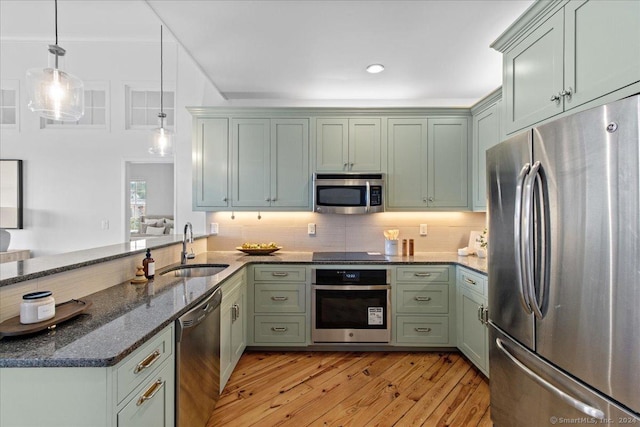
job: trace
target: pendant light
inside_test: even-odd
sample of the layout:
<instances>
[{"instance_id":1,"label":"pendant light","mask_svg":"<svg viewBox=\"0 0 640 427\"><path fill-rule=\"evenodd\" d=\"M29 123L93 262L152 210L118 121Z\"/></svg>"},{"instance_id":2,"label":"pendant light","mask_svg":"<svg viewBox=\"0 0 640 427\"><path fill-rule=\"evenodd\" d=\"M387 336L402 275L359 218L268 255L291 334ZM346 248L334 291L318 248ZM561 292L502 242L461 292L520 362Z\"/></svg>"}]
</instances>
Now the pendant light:
<instances>
[{"instance_id":1,"label":"pendant light","mask_svg":"<svg viewBox=\"0 0 640 427\"><path fill-rule=\"evenodd\" d=\"M28 108L32 111L38 113L44 118L62 121L77 121L84 115L84 86L82 81L77 77L62 70L62 62L66 51L58 45L57 14L57 0L55 0L55 45L49 45L48 67L43 69L35 68L26 71L26 80L29 98Z\"/></svg>"},{"instance_id":2,"label":"pendant light","mask_svg":"<svg viewBox=\"0 0 640 427\"><path fill-rule=\"evenodd\" d=\"M165 128L165 123L166 115L163 110L163 27L161 24L160 39L160 113L158 114L159 122L159 128L155 129L152 136L152 142L149 149L149 153L163 157L173 155L173 132Z\"/></svg>"}]
</instances>

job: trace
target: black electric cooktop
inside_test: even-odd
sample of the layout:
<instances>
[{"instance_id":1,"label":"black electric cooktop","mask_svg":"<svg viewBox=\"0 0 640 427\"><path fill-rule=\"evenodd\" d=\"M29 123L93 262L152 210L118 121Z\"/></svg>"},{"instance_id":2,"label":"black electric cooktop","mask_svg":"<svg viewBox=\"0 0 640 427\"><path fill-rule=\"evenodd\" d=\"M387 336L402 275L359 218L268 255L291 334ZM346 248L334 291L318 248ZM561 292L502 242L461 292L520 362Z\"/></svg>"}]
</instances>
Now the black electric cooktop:
<instances>
[{"instance_id":1,"label":"black electric cooktop","mask_svg":"<svg viewBox=\"0 0 640 427\"><path fill-rule=\"evenodd\" d=\"M387 261L384 255L379 253L361 252L313 252L312 260L315 261Z\"/></svg>"}]
</instances>

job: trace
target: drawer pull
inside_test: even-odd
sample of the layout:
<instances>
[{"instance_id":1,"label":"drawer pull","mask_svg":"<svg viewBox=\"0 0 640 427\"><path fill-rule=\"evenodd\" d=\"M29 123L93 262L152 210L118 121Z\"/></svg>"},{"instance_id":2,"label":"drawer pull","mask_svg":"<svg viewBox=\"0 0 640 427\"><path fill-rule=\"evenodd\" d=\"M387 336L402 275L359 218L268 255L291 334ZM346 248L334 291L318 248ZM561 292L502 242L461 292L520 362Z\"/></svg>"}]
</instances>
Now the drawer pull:
<instances>
[{"instance_id":1,"label":"drawer pull","mask_svg":"<svg viewBox=\"0 0 640 427\"><path fill-rule=\"evenodd\" d=\"M427 332L425 333L431 332L432 329L427 327L428 328L415 328L415 331L418 332Z\"/></svg>"},{"instance_id":2,"label":"drawer pull","mask_svg":"<svg viewBox=\"0 0 640 427\"><path fill-rule=\"evenodd\" d=\"M288 272L272 272L272 276L277 277L284 277L288 276Z\"/></svg>"},{"instance_id":3,"label":"drawer pull","mask_svg":"<svg viewBox=\"0 0 640 427\"><path fill-rule=\"evenodd\" d=\"M154 352L149 355L143 360L138 364L134 370L134 374L137 374L154 364L160 357L161 354L159 350L155 350Z\"/></svg>"},{"instance_id":4,"label":"drawer pull","mask_svg":"<svg viewBox=\"0 0 640 427\"><path fill-rule=\"evenodd\" d=\"M419 277L430 277L431 275L431 273L427 272L418 272L414 273L414 276Z\"/></svg>"},{"instance_id":5,"label":"drawer pull","mask_svg":"<svg viewBox=\"0 0 640 427\"><path fill-rule=\"evenodd\" d=\"M274 332L285 332L289 329L286 327L271 327L271 330Z\"/></svg>"},{"instance_id":6,"label":"drawer pull","mask_svg":"<svg viewBox=\"0 0 640 427\"><path fill-rule=\"evenodd\" d=\"M289 298L286 296L273 296L270 298L274 301L287 301Z\"/></svg>"},{"instance_id":7,"label":"drawer pull","mask_svg":"<svg viewBox=\"0 0 640 427\"><path fill-rule=\"evenodd\" d=\"M467 283L473 285L477 285L476 281L473 280L467 277L465 277L464 280Z\"/></svg>"},{"instance_id":8,"label":"drawer pull","mask_svg":"<svg viewBox=\"0 0 640 427\"><path fill-rule=\"evenodd\" d=\"M163 386L164 386L165 382L160 378L150 386L139 398L137 402L137 406L141 406L143 404L148 400L152 399Z\"/></svg>"},{"instance_id":9,"label":"drawer pull","mask_svg":"<svg viewBox=\"0 0 640 427\"><path fill-rule=\"evenodd\" d=\"M422 301L426 302L431 301L431 297L416 296L413 298L417 301Z\"/></svg>"},{"instance_id":10,"label":"drawer pull","mask_svg":"<svg viewBox=\"0 0 640 427\"><path fill-rule=\"evenodd\" d=\"M232 312L232 323L236 321L240 316L240 306L237 304L233 304L232 308L231 306Z\"/></svg>"}]
</instances>

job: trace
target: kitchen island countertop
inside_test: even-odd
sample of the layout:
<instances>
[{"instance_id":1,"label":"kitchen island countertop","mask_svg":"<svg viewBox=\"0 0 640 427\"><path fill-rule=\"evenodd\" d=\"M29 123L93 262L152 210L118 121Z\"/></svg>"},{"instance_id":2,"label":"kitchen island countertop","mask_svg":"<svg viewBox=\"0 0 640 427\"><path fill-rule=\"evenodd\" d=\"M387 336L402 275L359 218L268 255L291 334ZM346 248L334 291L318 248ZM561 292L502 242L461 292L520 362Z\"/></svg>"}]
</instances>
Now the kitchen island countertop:
<instances>
[{"instance_id":1,"label":"kitchen island countertop","mask_svg":"<svg viewBox=\"0 0 640 427\"><path fill-rule=\"evenodd\" d=\"M421 252L412 257L386 257L387 261L365 262L312 262L312 252L295 252L281 251L265 256L248 256L235 251L214 251L199 254L188 264L229 264L228 268L215 276L186 278L156 275L155 279L144 285L132 285L126 282L82 298L92 301L93 305L85 313L50 330L23 337L6 337L0 340L0 367L102 367L113 366L187 311L246 265L271 263L276 264L379 264L386 265L449 264L460 265L487 274L487 260L474 257L461 257L454 253L437 253Z\"/></svg>"}]
</instances>

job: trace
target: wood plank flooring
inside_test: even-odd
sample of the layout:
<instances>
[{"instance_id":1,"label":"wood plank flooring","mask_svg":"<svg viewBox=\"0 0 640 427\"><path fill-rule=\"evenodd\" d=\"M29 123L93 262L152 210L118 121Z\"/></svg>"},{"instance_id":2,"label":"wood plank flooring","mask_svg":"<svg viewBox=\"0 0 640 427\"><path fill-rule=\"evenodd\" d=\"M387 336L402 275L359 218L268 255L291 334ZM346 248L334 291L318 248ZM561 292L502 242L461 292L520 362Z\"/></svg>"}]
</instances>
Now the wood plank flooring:
<instances>
[{"instance_id":1,"label":"wood plank flooring","mask_svg":"<svg viewBox=\"0 0 640 427\"><path fill-rule=\"evenodd\" d=\"M228 426L294 426L352 426L356 427L371 426L491 426L489 407L489 389L487 379L459 353L413 352L246 352L241 358L208 422L207 427Z\"/></svg>"}]
</instances>

